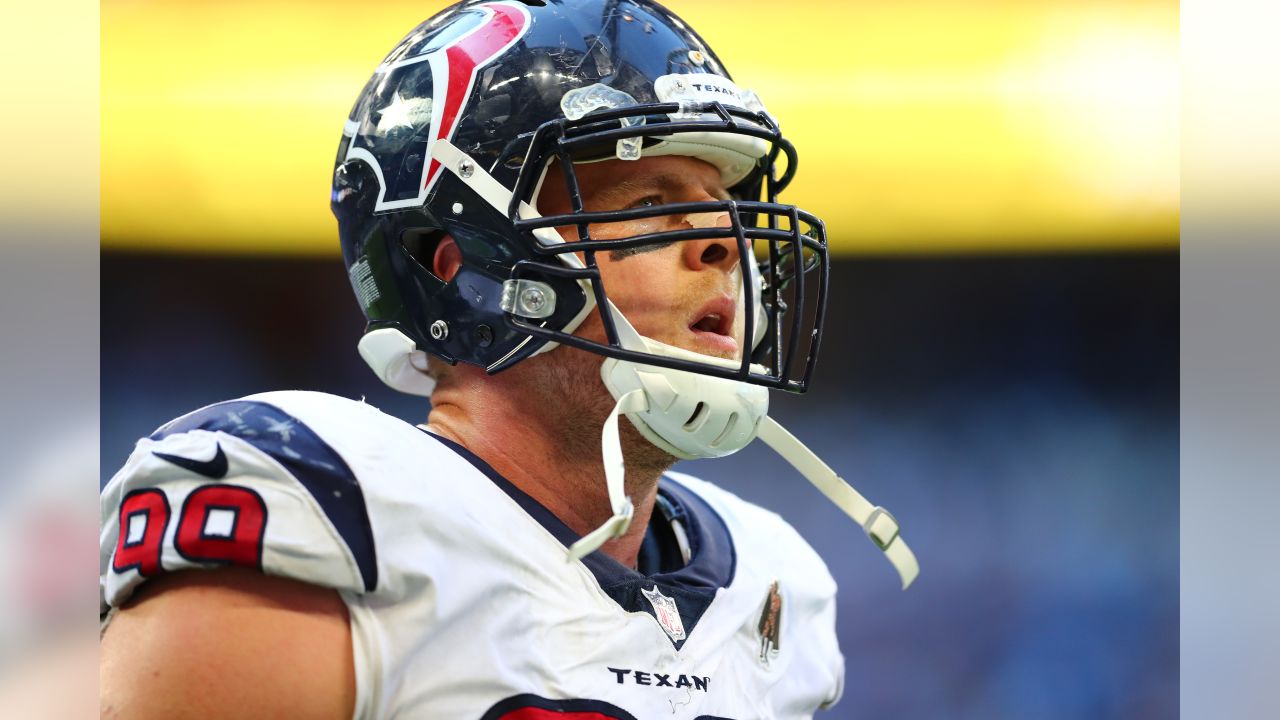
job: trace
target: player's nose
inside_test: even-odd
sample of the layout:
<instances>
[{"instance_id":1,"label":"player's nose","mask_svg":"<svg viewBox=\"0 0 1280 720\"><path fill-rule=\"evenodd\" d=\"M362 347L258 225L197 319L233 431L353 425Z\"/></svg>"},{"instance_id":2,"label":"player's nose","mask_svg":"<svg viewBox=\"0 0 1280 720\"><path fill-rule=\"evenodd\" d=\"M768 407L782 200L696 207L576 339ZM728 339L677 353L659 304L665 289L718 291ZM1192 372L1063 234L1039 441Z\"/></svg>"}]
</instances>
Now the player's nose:
<instances>
[{"instance_id":1,"label":"player's nose","mask_svg":"<svg viewBox=\"0 0 1280 720\"><path fill-rule=\"evenodd\" d=\"M683 245L684 260L689 269L698 270L718 268L728 272L736 269L739 263L739 250L736 237L716 237L687 241ZM692 213L686 217L685 222L693 228L730 228L732 224L727 212Z\"/></svg>"}]
</instances>

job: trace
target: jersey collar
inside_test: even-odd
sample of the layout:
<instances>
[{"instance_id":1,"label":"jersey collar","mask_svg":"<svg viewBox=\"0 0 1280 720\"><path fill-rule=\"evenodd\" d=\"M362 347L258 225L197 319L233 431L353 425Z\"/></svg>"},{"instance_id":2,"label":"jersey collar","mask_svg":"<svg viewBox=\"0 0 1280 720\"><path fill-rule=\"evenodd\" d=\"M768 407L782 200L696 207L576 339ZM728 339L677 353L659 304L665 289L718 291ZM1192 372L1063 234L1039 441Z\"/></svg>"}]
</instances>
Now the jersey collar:
<instances>
[{"instance_id":1,"label":"jersey collar","mask_svg":"<svg viewBox=\"0 0 1280 720\"><path fill-rule=\"evenodd\" d=\"M644 597L643 591L652 592L655 587L665 595L674 599L688 639L719 588L731 585L736 569L736 552L732 538L724 521L706 501L667 475L659 483L658 493L670 509L671 520L681 523L687 536L690 555L689 561L674 570L646 574L625 566L599 550L586 556L581 561L595 578L604 592L627 612L644 612L656 617L656 612L651 602ZM515 501L523 510L568 548L581 537L549 510L491 467L488 463L458 443L423 430L426 434L464 458ZM654 524L668 522L662 511L655 511L646 534L646 542L655 534ZM683 640L671 640L678 651L685 644Z\"/></svg>"}]
</instances>

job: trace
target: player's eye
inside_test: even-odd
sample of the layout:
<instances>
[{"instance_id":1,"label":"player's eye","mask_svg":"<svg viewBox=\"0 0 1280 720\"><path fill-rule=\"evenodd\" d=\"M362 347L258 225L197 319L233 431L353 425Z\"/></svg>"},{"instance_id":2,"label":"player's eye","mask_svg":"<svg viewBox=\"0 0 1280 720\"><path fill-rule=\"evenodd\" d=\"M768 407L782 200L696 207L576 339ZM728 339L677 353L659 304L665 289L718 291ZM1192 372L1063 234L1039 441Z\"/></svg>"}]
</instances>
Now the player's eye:
<instances>
[{"instance_id":1,"label":"player's eye","mask_svg":"<svg viewBox=\"0 0 1280 720\"><path fill-rule=\"evenodd\" d=\"M659 232L668 229L669 219L664 216L652 218L641 218L628 222L629 235L635 235ZM671 242L662 242L654 244L636 246L611 251L610 257L615 260L660 250L671 245ZM639 198L628 205L627 209L646 208L660 206L664 202L660 195L654 194Z\"/></svg>"}]
</instances>

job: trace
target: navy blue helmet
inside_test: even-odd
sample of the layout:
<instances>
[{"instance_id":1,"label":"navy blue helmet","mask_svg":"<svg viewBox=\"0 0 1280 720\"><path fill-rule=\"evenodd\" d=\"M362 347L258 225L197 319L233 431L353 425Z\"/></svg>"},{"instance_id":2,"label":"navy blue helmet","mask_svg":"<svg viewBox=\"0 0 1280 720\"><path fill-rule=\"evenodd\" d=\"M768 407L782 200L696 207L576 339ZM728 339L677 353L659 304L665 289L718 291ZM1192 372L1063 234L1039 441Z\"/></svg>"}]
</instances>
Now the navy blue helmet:
<instances>
[{"instance_id":1,"label":"navy blue helmet","mask_svg":"<svg viewBox=\"0 0 1280 720\"><path fill-rule=\"evenodd\" d=\"M826 304L827 254L824 225L816 217L776 199L797 171L797 154L755 93L737 86L712 50L688 25L662 6L647 0L504 0L456 4L417 26L381 62L353 107L339 144L331 197L349 277L368 322L360 352L384 381L407 392L429 392L424 353L498 372L558 343L588 349L601 355L800 392L806 390L815 362ZM601 312L607 343L592 342L572 333L586 315L608 305L608 292L595 264L595 253L709 237L733 238L743 266L746 335L752 347L735 367L649 352L621 340L611 313ZM574 162L687 154L717 167L730 199L595 212L583 211ZM589 224L663 215L727 212L728 227L682 229L620 239L592 239ZM434 247L446 233L456 241L463 257L459 272L447 282L431 273ZM573 207L568 215L542 216L535 210L537 193L548 182L564 183ZM555 227L577 227L577 242L564 242Z\"/></svg>"}]
</instances>

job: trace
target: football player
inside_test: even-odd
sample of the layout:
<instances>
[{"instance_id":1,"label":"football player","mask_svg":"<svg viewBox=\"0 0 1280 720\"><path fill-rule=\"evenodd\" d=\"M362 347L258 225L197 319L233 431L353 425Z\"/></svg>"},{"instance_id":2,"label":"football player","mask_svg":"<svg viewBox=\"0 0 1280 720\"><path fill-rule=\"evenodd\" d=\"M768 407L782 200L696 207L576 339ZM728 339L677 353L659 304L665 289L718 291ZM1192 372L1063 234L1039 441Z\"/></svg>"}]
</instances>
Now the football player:
<instances>
[{"instance_id":1,"label":"football player","mask_svg":"<svg viewBox=\"0 0 1280 720\"><path fill-rule=\"evenodd\" d=\"M804 718L841 696L843 663L834 632L834 582L815 552L780 517L670 468L677 458L724 457L760 437L859 523L908 585L918 570L892 516L867 502L767 415L769 389L804 392L814 366L825 309L827 250L822 222L777 198L796 172L796 153L757 95L734 81L708 46L686 23L650 0L493 0L452 6L415 28L380 64L353 107L340 141L331 196L351 284L369 322L358 350L380 379L396 389L432 398L428 424L411 426L361 402L310 392L273 392L216 404L178 418L144 439L103 492L101 582L104 612L102 695L104 715L121 717L734 718Z\"/></svg>"}]
</instances>

